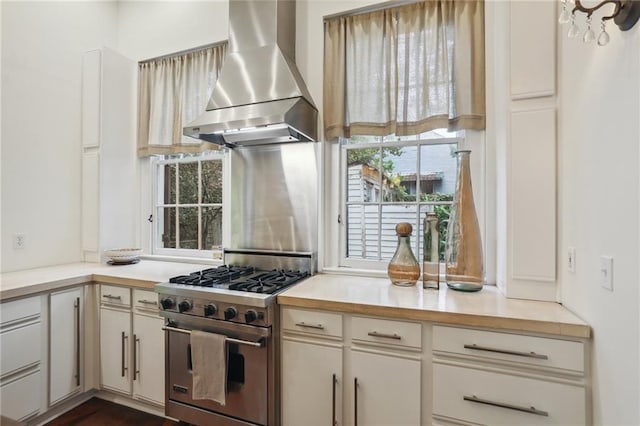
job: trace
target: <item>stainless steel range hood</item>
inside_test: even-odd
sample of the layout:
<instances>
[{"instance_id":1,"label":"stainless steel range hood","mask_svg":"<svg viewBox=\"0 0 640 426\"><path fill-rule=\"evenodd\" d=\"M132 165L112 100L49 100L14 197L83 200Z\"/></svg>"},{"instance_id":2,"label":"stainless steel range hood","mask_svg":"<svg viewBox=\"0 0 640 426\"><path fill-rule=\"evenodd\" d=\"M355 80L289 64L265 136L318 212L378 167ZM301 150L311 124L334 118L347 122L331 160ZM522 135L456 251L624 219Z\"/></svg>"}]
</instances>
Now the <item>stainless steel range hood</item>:
<instances>
[{"instance_id":1,"label":"stainless steel range hood","mask_svg":"<svg viewBox=\"0 0 640 426\"><path fill-rule=\"evenodd\" d=\"M182 129L184 135L231 147L273 144L278 143L315 141L317 137L317 111L306 86L295 64L295 0L229 0L229 49L218 80L215 85L205 113Z\"/></svg>"}]
</instances>

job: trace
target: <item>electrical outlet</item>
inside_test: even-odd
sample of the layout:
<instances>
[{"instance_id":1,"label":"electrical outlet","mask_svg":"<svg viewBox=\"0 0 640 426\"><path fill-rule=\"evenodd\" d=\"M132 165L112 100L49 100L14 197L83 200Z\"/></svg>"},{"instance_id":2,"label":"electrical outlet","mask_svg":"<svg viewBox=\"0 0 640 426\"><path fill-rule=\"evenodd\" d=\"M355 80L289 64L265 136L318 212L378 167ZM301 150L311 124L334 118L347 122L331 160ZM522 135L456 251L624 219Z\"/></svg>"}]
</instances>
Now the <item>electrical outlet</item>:
<instances>
[{"instance_id":1,"label":"electrical outlet","mask_svg":"<svg viewBox=\"0 0 640 426\"><path fill-rule=\"evenodd\" d=\"M26 245L26 234L18 233L17 233L13 235L13 248L17 250L21 249L25 249Z\"/></svg>"},{"instance_id":2,"label":"electrical outlet","mask_svg":"<svg viewBox=\"0 0 640 426\"><path fill-rule=\"evenodd\" d=\"M600 283L602 287L610 291L613 291L613 258L608 256L600 256Z\"/></svg>"},{"instance_id":3,"label":"electrical outlet","mask_svg":"<svg viewBox=\"0 0 640 426\"><path fill-rule=\"evenodd\" d=\"M574 247L568 247L567 264L568 271L571 273L575 273L576 271L576 248Z\"/></svg>"}]
</instances>

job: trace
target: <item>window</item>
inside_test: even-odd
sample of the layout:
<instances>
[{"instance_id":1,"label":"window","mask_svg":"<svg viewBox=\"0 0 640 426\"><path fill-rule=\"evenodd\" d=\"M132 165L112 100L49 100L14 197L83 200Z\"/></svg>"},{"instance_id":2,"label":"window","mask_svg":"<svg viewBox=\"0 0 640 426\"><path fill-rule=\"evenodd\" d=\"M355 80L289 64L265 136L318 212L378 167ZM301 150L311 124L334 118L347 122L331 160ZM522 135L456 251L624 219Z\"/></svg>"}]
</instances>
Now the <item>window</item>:
<instances>
[{"instance_id":1,"label":"window","mask_svg":"<svg viewBox=\"0 0 640 426\"><path fill-rule=\"evenodd\" d=\"M400 222L409 222L413 225L412 247L418 259L422 258L422 225L426 212L435 212L439 218L441 252L443 257L447 223L455 189L457 168L455 151L464 138L464 132L450 133L445 130L435 130L418 136L388 137L355 136L341 140L341 215L344 219L341 231L342 250L341 265L369 269L384 268L393 255L397 244L395 225Z\"/></svg>"},{"instance_id":2,"label":"window","mask_svg":"<svg viewBox=\"0 0 640 426\"><path fill-rule=\"evenodd\" d=\"M223 210L224 153L221 151L212 153L165 156L155 162L156 189L155 210L154 253L161 254L199 256L211 257L213 251L220 251L222 244Z\"/></svg>"}]
</instances>

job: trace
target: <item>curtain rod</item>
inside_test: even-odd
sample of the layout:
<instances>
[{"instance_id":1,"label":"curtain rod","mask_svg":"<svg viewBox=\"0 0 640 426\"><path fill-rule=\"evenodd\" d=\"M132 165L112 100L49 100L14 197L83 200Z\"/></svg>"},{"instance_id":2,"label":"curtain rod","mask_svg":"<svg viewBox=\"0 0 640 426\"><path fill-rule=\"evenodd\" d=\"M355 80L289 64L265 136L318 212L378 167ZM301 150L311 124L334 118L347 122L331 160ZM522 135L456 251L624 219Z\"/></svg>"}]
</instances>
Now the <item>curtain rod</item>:
<instances>
[{"instance_id":1,"label":"curtain rod","mask_svg":"<svg viewBox=\"0 0 640 426\"><path fill-rule=\"evenodd\" d=\"M376 4L350 10L351 11L341 12L324 16L323 19L325 21L340 17L355 16L378 11L394 7L404 6L410 4L418 3L420 0L394 0Z\"/></svg>"},{"instance_id":2,"label":"curtain rod","mask_svg":"<svg viewBox=\"0 0 640 426\"><path fill-rule=\"evenodd\" d=\"M209 48L220 46L227 43L227 39L222 41L220 41L184 50L160 56L139 61L138 63L141 64L157 61L158 60L167 59L184 55L202 50Z\"/></svg>"}]
</instances>

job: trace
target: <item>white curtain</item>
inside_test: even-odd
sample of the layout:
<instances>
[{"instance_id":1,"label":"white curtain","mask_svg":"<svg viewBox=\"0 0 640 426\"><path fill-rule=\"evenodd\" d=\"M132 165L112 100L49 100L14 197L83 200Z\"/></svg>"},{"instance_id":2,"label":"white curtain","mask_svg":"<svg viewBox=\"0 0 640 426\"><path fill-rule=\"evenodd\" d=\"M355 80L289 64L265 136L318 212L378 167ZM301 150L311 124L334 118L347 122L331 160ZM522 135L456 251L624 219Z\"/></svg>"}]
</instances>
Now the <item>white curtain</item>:
<instances>
[{"instance_id":1,"label":"white curtain","mask_svg":"<svg viewBox=\"0 0 640 426\"><path fill-rule=\"evenodd\" d=\"M358 15L333 18L325 21L324 86L323 116L326 140L354 135L412 135L439 128L447 128L451 131L462 129L484 129L485 123L484 1L480 0L432 0Z\"/></svg>"},{"instance_id":2,"label":"white curtain","mask_svg":"<svg viewBox=\"0 0 640 426\"><path fill-rule=\"evenodd\" d=\"M214 149L214 145L191 138L182 135L182 127L204 112L226 54L227 42L181 55L158 59L139 63L138 132L138 156L143 157L156 154L168 154L197 152Z\"/></svg>"}]
</instances>

